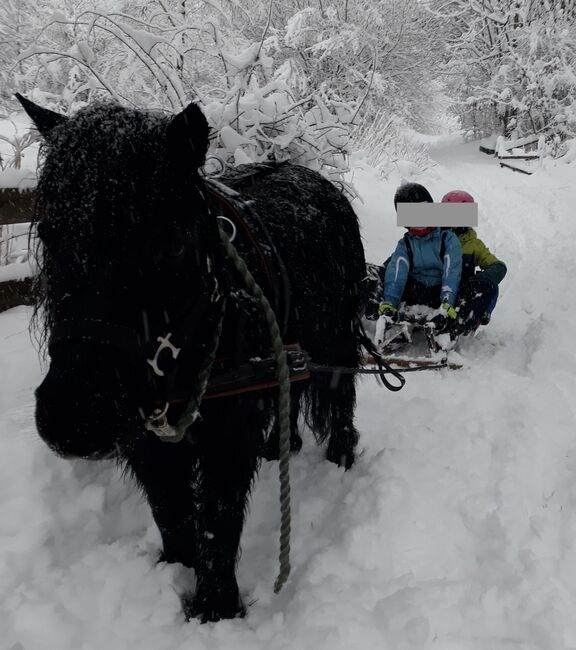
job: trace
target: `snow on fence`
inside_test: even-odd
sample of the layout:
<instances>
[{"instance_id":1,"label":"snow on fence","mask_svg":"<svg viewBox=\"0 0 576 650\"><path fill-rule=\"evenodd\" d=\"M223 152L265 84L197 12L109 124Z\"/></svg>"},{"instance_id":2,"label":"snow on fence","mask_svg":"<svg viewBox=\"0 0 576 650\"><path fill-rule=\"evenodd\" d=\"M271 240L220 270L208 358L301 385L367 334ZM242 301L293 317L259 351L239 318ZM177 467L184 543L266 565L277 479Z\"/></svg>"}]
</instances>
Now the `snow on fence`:
<instances>
[{"instance_id":1,"label":"snow on fence","mask_svg":"<svg viewBox=\"0 0 576 650\"><path fill-rule=\"evenodd\" d=\"M30 264L26 261L6 264L0 267L0 312L19 305L32 305L32 270ZM7 245L8 235L8 227L17 224L28 224L31 220L35 192L31 189L0 188L0 254ZM5 257L8 262L8 256L0 255L0 256ZM0 264L4 260L0 259Z\"/></svg>"},{"instance_id":2,"label":"snow on fence","mask_svg":"<svg viewBox=\"0 0 576 650\"><path fill-rule=\"evenodd\" d=\"M531 175L533 171L525 167L520 166L516 163L512 164L504 161L515 161L520 160L529 161L540 160L543 154L545 145L545 134L538 135L531 135L521 138L507 141L503 136L499 136L493 145L485 144L479 146L479 150L484 153L497 157L501 167L510 169L524 174Z\"/></svg>"}]
</instances>

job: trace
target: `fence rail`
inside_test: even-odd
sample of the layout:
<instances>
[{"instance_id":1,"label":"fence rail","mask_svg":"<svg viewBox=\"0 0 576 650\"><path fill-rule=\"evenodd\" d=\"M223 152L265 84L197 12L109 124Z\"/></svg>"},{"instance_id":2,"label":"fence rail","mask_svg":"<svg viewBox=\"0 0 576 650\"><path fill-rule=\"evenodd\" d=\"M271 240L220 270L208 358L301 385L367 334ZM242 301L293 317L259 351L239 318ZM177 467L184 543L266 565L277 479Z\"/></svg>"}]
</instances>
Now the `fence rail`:
<instances>
[{"instance_id":1,"label":"fence rail","mask_svg":"<svg viewBox=\"0 0 576 650\"><path fill-rule=\"evenodd\" d=\"M0 188L0 229L4 226L22 223L27 223L31 221L35 197L35 190L21 190L14 188ZM32 278L25 277L21 279L10 279L0 283L0 312L19 305L33 305L32 290Z\"/></svg>"},{"instance_id":2,"label":"fence rail","mask_svg":"<svg viewBox=\"0 0 576 650\"><path fill-rule=\"evenodd\" d=\"M479 150L484 153L495 156L497 158L501 168L505 168L528 175L530 175L534 172L530 169L519 167L503 161L509 161L522 160L527 161L540 160L545 141L545 134L538 135L540 136L532 135L519 139L506 141L503 136L499 136L496 140L494 146L480 145Z\"/></svg>"},{"instance_id":3,"label":"fence rail","mask_svg":"<svg viewBox=\"0 0 576 650\"><path fill-rule=\"evenodd\" d=\"M34 302L32 295L32 278L27 277L20 280L11 280L0 283L0 313L13 307L21 305L32 305Z\"/></svg>"},{"instance_id":4,"label":"fence rail","mask_svg":"<svg viewBox=\"0 0 576 650\"><path fill-rule=\"evenodd\" d=\"M529 170L525 169L505 163L500 160L500 167L507 168L517 172L522 173L526 175L531 175L533 172Z\"/></svg>"}]
</instances>

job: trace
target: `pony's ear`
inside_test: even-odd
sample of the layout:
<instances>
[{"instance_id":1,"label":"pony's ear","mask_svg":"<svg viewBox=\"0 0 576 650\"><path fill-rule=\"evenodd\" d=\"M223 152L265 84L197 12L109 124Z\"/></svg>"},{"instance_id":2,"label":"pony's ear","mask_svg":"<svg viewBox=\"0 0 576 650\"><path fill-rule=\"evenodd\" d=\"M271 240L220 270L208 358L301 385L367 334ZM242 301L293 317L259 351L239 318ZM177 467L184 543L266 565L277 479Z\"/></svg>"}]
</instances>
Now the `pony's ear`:
<instances>
[{"instance_id":1,"label":"pony's ear","mask_svg":"<svg viewBox=\"0 0 576 650\"><path fill-rule=\"evenodd\" d=\"M48 137L49 133L57 126L66 122L69 119L65 116L42 107L27 99L19 93L14 94L28 115L32 120L38 130L44 137Z\"/></svg>"},{"instance_id":2,"label":"pony's ear","mask_svg":"<svg viewBox=\"0 0 576 650\"><path fill-rule=\"evenodd\" d=\"M172 118L167 130L168 147L170 152L182 163L198 168L204 165L208 148L209 125L203 113L196 104L190 103L183 111Z\"/></svg>"}]
</instances>

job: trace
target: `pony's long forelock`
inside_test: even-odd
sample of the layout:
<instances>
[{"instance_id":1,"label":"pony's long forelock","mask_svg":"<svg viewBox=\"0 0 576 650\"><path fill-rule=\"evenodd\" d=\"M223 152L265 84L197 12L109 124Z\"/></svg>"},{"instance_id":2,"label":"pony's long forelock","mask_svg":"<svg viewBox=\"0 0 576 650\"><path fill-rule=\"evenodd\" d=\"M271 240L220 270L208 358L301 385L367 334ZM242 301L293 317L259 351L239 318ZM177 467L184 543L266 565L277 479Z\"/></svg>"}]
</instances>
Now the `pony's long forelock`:
<instances>
[{"instance_id":1,"label":"pony's long forelock","mask_svg":"<svg viewBox=\"0 0 576 650\"><path fill-rule=\"evenodd\" d=\"M167 175L165 137L169 117L158 113L130 110L116 104L100 103L82 109L63 124L42 148L36 207L33 219L38 235L35 248L35 256L39 271L35 285L36 302L35 321L43 331L39 339L44 342L51 327L55 303L59 300L58 292L67 292L66 285L88 275L92 266L90 258L95 258L94 264L105 268L107 255L118 256L118 247L125 246L137 225L150 217L162 187L166 191L166 183L158 181ZM38 317L42 312L42 324Z\"/></svg>"},{"instance_id":2,"label":"pony's long forelock","mask_svg":"<svg viewBox=\"0 0 576 650\"><path fill-rule=\"evenodd\" d=\"M46 149L37 191L38 199L35 221L48 222L61 229L70 228L81 231L88 226L91 237L98 233L103 236L109 234L106 225L126 227L132 215L126 215L123 209L127 198L138 201L140 209L148 204L141 195L143 189L148 196L159 186L150 183L162 168L164 151L164 135L169 119L158 114L129 110L114 104L98 104L81 110L59 129L58 137L51 140ZM108 216L109 223L96 230L99 225L93 222L96 213Z\"/></svg>"}]
</instances>

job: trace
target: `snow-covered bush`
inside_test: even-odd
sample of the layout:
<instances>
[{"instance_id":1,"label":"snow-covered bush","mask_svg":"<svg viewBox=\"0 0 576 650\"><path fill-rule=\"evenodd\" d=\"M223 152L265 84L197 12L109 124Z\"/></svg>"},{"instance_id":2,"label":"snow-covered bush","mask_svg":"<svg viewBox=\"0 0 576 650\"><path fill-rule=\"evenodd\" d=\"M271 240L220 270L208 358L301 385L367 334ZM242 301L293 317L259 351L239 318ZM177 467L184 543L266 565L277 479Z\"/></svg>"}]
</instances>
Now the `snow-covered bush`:
<instances>
[{"instance_id":1,"label":"snow-covered bush","mask_svg":"<svg viewBox=\"0 0 576 650\"><path fill-rule=\"evenodd\" d=\"M405 175L417 175L432 167L434 163L429 155L429 145L417 138L417 134L397 117L382 112L373 120L365 120L353 135L353 148L364 153L367 161L385 177L395 171Z\"/></svg>"},{"instance_id":2,"label":"snow-covered bush","mask_svg":"<svg viewBox=\"0 0 576 650\"><path fill-rule=\"evenodd\" d=\"M73 110L95 99L110 97L123 103L173 112L181 110L191 98L201 105L213 129L212 154L231 164L289 159L339 178L347 168L346 159L349 127L355 108L330 98L326 92L312 88L298 76L302 70L290 60L279 56L278 37L270 32L270 23L263 26L259 40L251 42L226 19L210 15L210 11L192 12L182 2L183 12L171 11L160 2L152 14L148 3L139 8L131 4L131 14L120 15L88 10L71 19L57 12L42 33L42 39L23 53L21 58L44 80L43 103L55 100L61 110ZM59 93L51 92L54 84L60 87Z\"/></svg>"},{"instance_id":3,"label":"snow-covered bush","mask_svg":"<svg viewBox=\"0 0 576 650\"><path fill-rule=\"evenodd\" d=\"M30 48L20 52L19 66L23 71L18 78L22 88L33 88L32 99L68 112L96 99L109 96L127 105L177 112L191 99L202 105L214 130L213 152L229 163L289 158L337 178L346 170L350 131L382 108L416 129L434 128L445 108L435 100L444 93L439 76L443 46L437 35L437 25L418 0L375 0L369 4L361 0L287 0L281 3L261 0L236 0L232 3L176 0L104 0L96 6L86 0L65 0L64 5L46 21Z\"/></svg>"},{"instance_id":4,"label":"snow-covered bush","mask_svg":"<svg viewBox=\"0 0 576 650\"><path fill-rule=\"evenodd\" d=\"M576 138L572 138L572 139L565 142L565 152L561 159L562 162L568 164L576 165Z\"/></svg>"},{"instance_id":5,"label":"snow-covered bush","mask_svg":"<svg viewBox=\"0 0 576 650\"><path fill-rule=\"evenodd\" d=\"M37 137L35 133L28 131L20 132L14 123L12 122L14 129L13 135L5 135L0 132L0 141L7 146L2 147L4 153L0 157L0 169L3 170L9 167L13 167L19 170L22 166L22 160L26 150L37 142Z\"/></svg>"}]
</instances>

